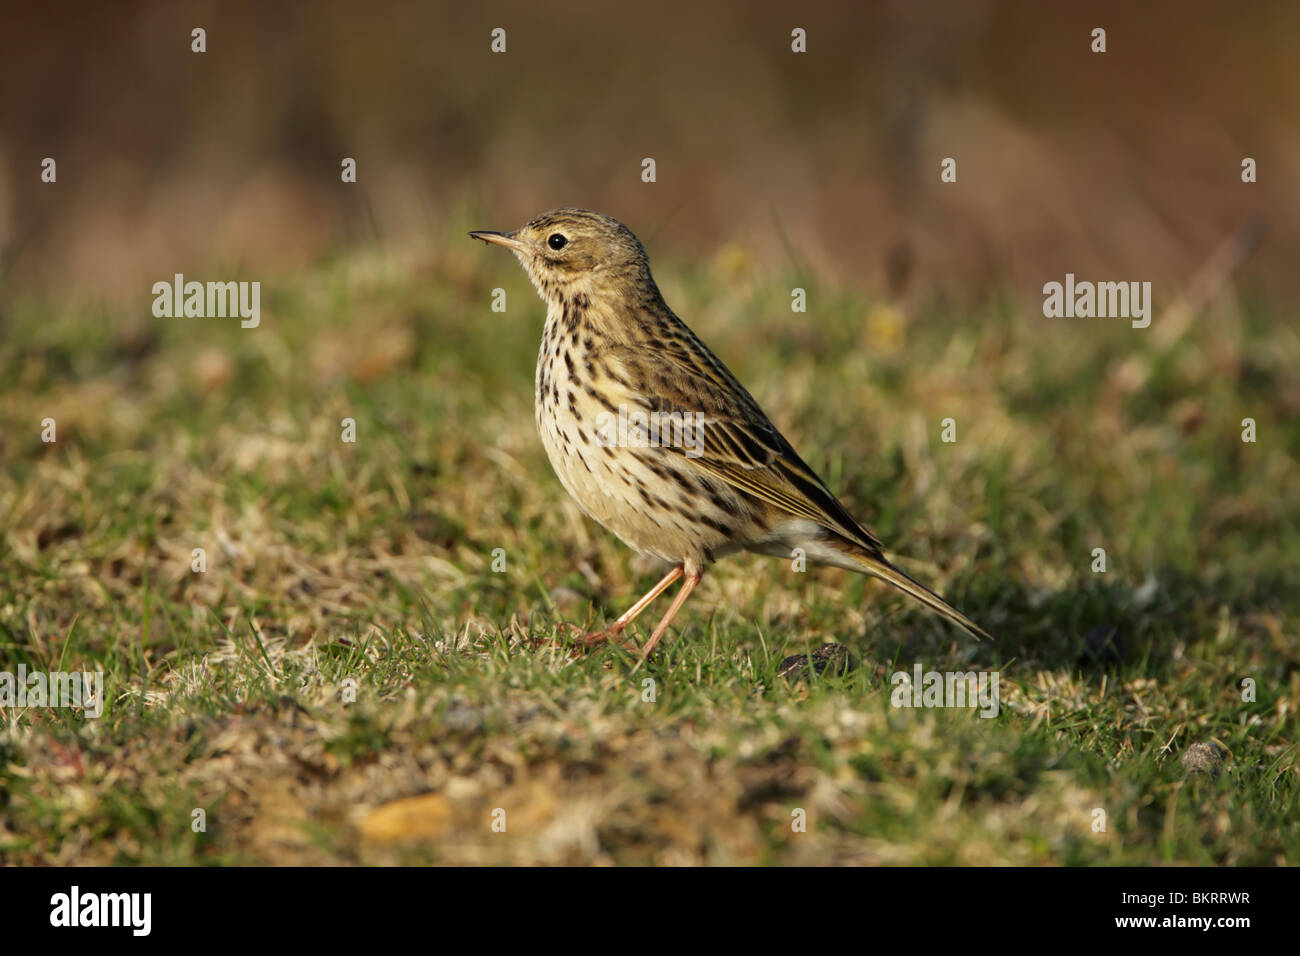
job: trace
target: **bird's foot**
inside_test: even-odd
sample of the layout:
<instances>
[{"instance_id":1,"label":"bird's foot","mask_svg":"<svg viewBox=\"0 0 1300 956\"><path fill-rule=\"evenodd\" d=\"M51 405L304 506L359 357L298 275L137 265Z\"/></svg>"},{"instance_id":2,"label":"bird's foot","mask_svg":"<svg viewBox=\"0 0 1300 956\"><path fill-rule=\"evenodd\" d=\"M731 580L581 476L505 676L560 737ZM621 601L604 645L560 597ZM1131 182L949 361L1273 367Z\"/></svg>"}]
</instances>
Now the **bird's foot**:
<instances>
[{"instance_id":1,"label":"bird's foot","mask_svg":"<svg viewBox=\"0 0 1300 956\"><path fill-rule=\"evenodd\" d=\"M587 631L578 625L567 622L560 622L558 627L567 632L566 637L562 639L558 636L552 639L542 638L533 638L534 646L562 643L572 647L575 656L580 653L605 644L614 643L631 652L638 652L639 648L633 642L621 640L623 627L612 626L596 631Z\"/></svg>"}]
</instances>

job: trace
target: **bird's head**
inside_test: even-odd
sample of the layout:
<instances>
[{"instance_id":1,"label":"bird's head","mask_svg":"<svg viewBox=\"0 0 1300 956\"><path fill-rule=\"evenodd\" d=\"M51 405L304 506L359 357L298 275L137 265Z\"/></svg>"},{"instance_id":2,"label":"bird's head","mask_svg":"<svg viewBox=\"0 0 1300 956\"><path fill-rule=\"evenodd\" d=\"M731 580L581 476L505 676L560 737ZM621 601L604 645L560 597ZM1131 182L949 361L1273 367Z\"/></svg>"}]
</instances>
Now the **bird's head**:
<instances>
[{"instance_id":1,"label":"bird's head","mask_svg":"<svg viewBox=\"0 0 1300 956\"><path fill-rule=\"evenodd\" d=\"M504 246L514 252L543 299L548 303L582 293L594 298L604 290L619 292L650 280L648 259L642 245L628 228L613 218L584 209L565 208L543 213L513 232L473 231L471 237Z\"/></svg>"}]
</instances>

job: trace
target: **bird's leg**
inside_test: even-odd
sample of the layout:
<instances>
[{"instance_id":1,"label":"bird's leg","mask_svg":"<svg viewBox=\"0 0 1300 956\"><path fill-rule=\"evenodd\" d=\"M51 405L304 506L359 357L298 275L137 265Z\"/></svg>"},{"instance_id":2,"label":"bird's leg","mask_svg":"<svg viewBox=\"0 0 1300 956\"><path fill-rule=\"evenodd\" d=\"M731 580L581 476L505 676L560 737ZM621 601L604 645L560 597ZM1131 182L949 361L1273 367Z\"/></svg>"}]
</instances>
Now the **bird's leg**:
<instances>
[{"instance_id":1,"label":"bird's leg","mask_svg":"<svg viewBox=\"0 0 1300 956\"><path fill-rule=\"evenodd\" d=\"M619 634L630 623L651 603L682 575L684 566L678 565L673 568L648 592L614 622L610 629Z\"/></svg>"},{"instance_id":2,"label":"bird's leg","mask_svg":"<svg viewBox=\"0 0 1300 956\"><path fill-rule=\"evenodd\" d=\"M651 603L682 575L683 567L679 565L673 568L648 592L604 630L593 632L584 632L572 638L572 643L577 647L582 648L595 646L618 638L626 627ZM563 627L581 631L576 625L562 623Z\"/></svg>"},{"instance_id":3,"label":"bird's leg","mask_svg":"<svg viewBox=\"0 0 1300 956\"><path fill-rule=\"evenodd\" d=\"M642 651L643 659L648 659L652 651L667 629L670 623L687 598L702 578L702 570L694 570L686 574L683 586L658 624Z\"/></svg>"}]
</instances>

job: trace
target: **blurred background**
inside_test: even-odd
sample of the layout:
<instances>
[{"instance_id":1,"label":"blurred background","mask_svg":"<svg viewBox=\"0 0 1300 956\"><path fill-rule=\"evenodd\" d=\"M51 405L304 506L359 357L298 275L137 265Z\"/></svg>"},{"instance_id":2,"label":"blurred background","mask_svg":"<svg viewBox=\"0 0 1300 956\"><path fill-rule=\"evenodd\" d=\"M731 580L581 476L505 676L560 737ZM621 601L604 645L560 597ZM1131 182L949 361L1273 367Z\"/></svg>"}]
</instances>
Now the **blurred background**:
<instances>
[{"instance_id":1,"label":"blurred background","mask_svg":"<svg viewBox=\"0 0 1300 956\"><path fill-rule=\"evenodd\" d=\"M439 244L464 224L510 229L543 209L571 203L603 210L631 224L659 257L706 255L735 242L760 260L810 269L823 278L899 295L910 289L973 307L995 292L1040 301L1043 282L1064 277L1152 280L1159 307L1184 290L1222 242L1265 240L1235 276L1271 299L1299 294L1300 72L1294 63L1300 4L1278 2L1032 4L980 2L610 4L332 2L280 3L157 2L9 4L0 16L0 252L5 285L112 302L150 302L149 284L173 273L221 269L264 279L359 242ZM340 183L340 160L358 159L358 184ZM58 185L40 183L41 160L58 160ZM957 159L957 184L938 181L943 157ZM1090 32L1106 28L1108 52L1092 54ZM1258 162L1258 183L1241 183L1241 160ZM206 29L207 53L190 52L192 28ZM807 54L790 52L794 27L807 30ZM490 53L490 33L505 28L507 53ZM657 183L640 181L642 158L657 162Z\"/></svg>"}]
</instances>

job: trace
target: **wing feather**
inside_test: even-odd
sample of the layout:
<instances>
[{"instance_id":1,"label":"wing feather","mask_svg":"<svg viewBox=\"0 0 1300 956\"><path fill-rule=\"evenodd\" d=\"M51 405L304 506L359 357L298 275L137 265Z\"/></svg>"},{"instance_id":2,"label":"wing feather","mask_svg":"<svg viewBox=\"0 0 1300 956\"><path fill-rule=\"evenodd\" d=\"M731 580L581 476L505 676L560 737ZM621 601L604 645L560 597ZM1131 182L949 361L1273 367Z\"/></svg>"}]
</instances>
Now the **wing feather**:
<instances>
[{"instance_id":1,"label":"wing feather","mask_svg":"<svg viewBox=\"0 0 1300 956\"><path fill-rule=\"evenodd\" d=\"M703 470L744 493L794 517L810 520L871 551L880 552L880 540L857 522L780 433L749 394L713 354L696 339L686 348L666 349L652 358L642 350L624 344L599 350L601 359L614 365L618 378L631 386L621 398L653 412L701 416L685 420L702 425L697 445L688 456L686 447L669 448Z\"/></svg>"}]
</instances>

